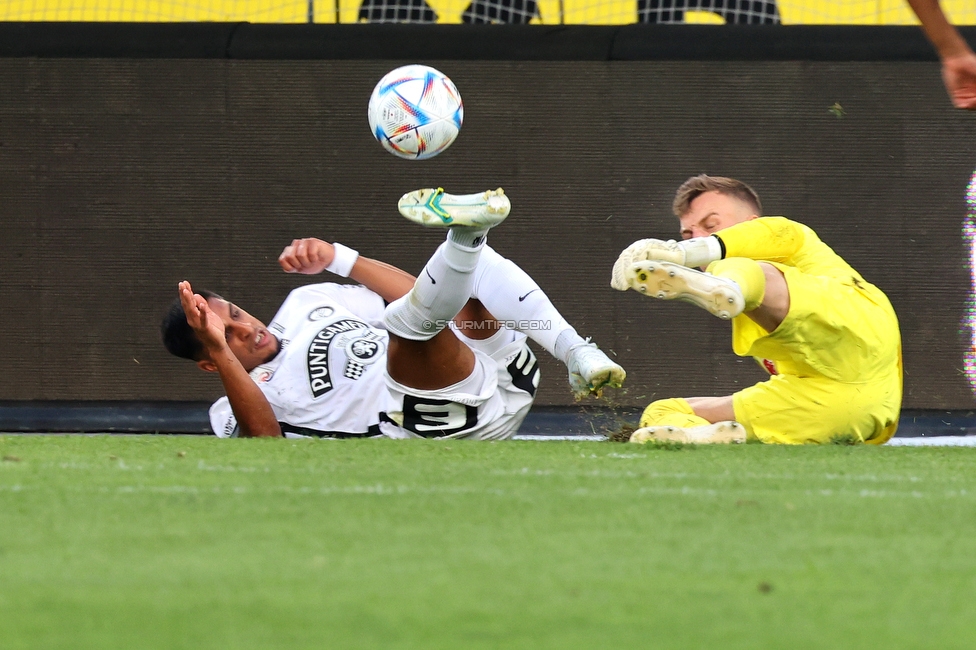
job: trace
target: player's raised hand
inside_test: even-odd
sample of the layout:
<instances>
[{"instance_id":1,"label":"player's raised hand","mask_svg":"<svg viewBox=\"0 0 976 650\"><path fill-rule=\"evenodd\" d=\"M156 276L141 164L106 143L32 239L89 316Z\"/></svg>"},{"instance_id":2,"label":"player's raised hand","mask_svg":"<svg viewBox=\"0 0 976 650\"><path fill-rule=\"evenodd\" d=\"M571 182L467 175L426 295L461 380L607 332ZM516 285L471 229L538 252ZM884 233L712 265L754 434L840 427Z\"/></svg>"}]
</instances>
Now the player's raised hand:
<instances>
[{"instance_id":1,"label":"player's raised hand","mask_svg":"<svg viewBox=\"0 0 976 650\"><path fill-rule=\"evenodd\" d=\"M284 249L278 259L280 265L285 272L307 274L317 274L322 272L333 260L335 253L333 244L314 238L294 239L291 244Z\"/></svg>"},{"instance_id":2,"label":"player's raised hand","mask_svg":"<svg viewBox=\"0 0 976 650\"><path fill-rule=\"evenodd\" d=\"M976 110L976 55L972 51L957 56L946 57L943 61L942 73L944 82L953 104L958 109Z\"/></svg>"},{"instance_id":3,"label":"player's raised hand","mask_svg":"<svg viewBox=\"0 0 976 650\"><path fill-rule=\"evenodd\" d=\"M210 349L216 349L226 344L224 323L212 310L204 297L194 293L189 281L183 281L178 284L181 303L188 323L200 339L204 346Z\"/></svg>"}]
</instances>

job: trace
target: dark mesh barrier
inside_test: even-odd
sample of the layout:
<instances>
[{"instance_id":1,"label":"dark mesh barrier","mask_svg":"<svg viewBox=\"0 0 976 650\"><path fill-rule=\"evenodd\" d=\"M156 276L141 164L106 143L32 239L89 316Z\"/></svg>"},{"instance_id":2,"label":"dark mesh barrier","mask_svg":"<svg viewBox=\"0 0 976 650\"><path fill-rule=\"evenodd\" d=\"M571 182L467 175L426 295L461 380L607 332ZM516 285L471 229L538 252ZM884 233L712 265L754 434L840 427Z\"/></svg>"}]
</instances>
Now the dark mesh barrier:
<instances>
[{"instance_id":1,"label":"dark mesh barrier","mask_svg":"<svg viewBox=\"0 0 976 650\"><path fill-rule=\"evenodd\" d=\"M976 164L975 117L949 108L935 62L744 61L425 61L452 76L465 101L465 123L452 149L428 162L395 159L372 140L366 124L366 103L373 84L398 62L306 60L0 58L0 200L3 228L0 238L0 400L208 400L221 394L220 382L167 355L159 342L158 323L182 278L219 292L266 321L291 288L315 279L285 275L275 264L281 248L297 236L336 240L416 273L443 236L401 220L394 206L401 193L426 185L464 193L502 185L513 199L513 216L490 235L491 244L528 270L579 330L613 352L629 373L629 390L617 394L624 405L642 405L654 397L725 393L763 378L751 360L737 359L730 351L728 325L689 305L659 302L609 289L610 268L619 250L638 237L677 235L669 204L678 183L698 172L736 176L758 189L767 211L807 223L866 277L887 292L900 316L904 339L907 409L966 409L973 401L962 367L969 344L961 327L971 289L962 232L966 186ZM542 404L571 404L563 368L543 354Z\"/></svg>"}]
</instances>

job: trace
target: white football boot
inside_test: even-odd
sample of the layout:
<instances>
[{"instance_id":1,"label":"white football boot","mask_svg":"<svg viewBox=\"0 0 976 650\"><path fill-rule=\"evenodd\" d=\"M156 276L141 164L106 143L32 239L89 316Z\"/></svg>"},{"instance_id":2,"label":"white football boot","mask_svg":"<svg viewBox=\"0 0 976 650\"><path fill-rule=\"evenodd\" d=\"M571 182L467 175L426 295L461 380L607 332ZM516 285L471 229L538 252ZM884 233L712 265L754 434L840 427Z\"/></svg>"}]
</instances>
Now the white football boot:
<instances>
[{"instance_id":1,"label":"white football boot","mask_svg":"<svg viewBox=\"0 0 976 650\"><path fill-rule=\"evenodd\" d=\"M734 444L746 442L746 430L740 423L733 421L723 421L695 427L680 427L663 425L640 428L631 435L630 442L641 444L651 441L674 442L689 444Z\"/></svg>"},{"instance_id":2,"label":"white football boot","mask_svg":"<svg viewBox=\"0 0 976 650\"><path fill-rule=\"evenodd\" d=\"M429 227L465 227L490 228L503 221L509 214L512 205L502 188L469 195L453 195L444 192L443 188L426 188L410 192L402 196L398 203L399 212L406 218L416 223Z\"/></svg>"},{"instance_id":3,"label":"white football boot","mask_svg":"<svg viewBox=\"0 0 976 650\"><path fill-rule=\"evenodd\" d=\"M708 236L677 241L673 240L644 239L636 241L620 253L613 267L611 282L612 288L622 291L628 290L627 273L633 264L643 261L655 261L668 262L688 267L706 267L712 262L723 258L722 244L715 236Z\"/></svg>"},{"instance_id":4,"label":"white football boot","mask_svg":"<svg viewBox=\"0 0 976 650\"><path fill-rule=\"evenodd\" d=\"M708 311L719 318L728 320L742 313L745 306L744 296L739 286L731 280L699 271L673 263L653 261L646 261L633 264L626 275L629 287L648 296L666 300L676 299L692 303Z\"/></svg>"},{"instance_id":5,"label":"white football boot","mask_svg":"<svg viewBox=\"0 0 976 650\"><path fill-rule=\"evenodd\" d=\"M593 343L587 339L585 343L579 344L570 348L568 361L569 379L570 386L577 400L584 398L589 394L600 396L604 387L620 388L626 377L626 372L621 366L613 361Z\"/></svg>"},{"instance_id":6,"label":"white football boot","mask_svg":"<svg viewBox=\"0 0 976 650\"><path fill-rule=\"evenodd\" d=\"M665 241L656 239L642 239L633 243L621 252L615 262L612 270L611 287L620 291L625 291L630 288L628 281L628 275L631 268L635 263L648 260L663 261L684 265L685 253L674 240Z\"/></svg>"}]
</instances>

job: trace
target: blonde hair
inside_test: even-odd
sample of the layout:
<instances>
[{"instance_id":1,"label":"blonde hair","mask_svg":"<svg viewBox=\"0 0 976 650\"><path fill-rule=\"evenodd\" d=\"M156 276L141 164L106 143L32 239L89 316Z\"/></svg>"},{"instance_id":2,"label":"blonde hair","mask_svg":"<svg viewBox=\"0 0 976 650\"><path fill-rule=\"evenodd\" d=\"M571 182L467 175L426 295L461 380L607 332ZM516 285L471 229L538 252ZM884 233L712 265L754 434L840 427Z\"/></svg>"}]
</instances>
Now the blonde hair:
<instances>
[{"instance_id":1,"label":"blonde hair","mask_svg":"<svg viewBox=\"0 0 976 650\"><path fill-rule=\"evenodd\" d=\"M762 207L758 195L749 185L732 178L699 174L688 179L678 188L672 205L674 214L679 217L688 212L694 199L706 192L715 191L735 198L748 204L755 209L757 215L762 216Z\"/></svg>"}]
</instances>

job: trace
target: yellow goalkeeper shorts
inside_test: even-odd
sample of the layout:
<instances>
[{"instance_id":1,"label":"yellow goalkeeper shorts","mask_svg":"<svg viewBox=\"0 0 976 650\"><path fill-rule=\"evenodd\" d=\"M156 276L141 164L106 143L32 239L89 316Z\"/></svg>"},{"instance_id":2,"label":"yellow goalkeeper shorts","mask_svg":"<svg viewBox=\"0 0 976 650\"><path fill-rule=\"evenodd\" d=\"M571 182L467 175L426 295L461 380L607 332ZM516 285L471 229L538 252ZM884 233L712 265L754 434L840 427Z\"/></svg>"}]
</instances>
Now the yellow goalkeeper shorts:
<instances>
[{"instance_id":1,"label":"yellow goalkeeper shorts","mask_svg":"<svg viewBox=\"0 0 976 650\"><path fill-rule=\"evenodd\" d=\"M770 379L736 393L732 398L736 420L744 425L750 437L769 443L824 443L836 439L882 444L895 433L903 394L900 334L895 313L882 291L861 280L844 282L835 278L805 274L795 267L773 264L783 272L789 288L791 304L786 318L774 332L768 333L743 314L733 320L733 347L737 354L754 357L777 372Z\"/></svg>"}]
</instances>

